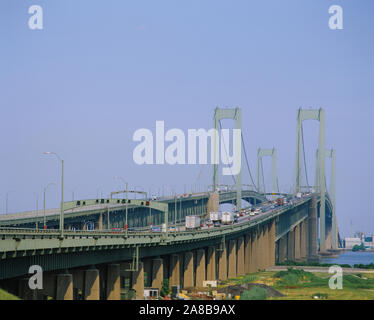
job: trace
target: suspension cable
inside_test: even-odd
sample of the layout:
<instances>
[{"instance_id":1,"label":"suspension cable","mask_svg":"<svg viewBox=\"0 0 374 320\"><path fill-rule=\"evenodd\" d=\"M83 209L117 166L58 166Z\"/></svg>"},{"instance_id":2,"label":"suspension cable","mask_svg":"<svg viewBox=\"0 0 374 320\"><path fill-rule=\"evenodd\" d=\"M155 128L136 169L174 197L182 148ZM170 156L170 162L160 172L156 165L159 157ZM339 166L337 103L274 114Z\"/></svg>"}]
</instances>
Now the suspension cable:
<instances>
[{"instance_id":1,"label":"suspension cable","mask_svg":"<svg viewBox=\"0 0 374 320\"><path fill-rule=\"evenodd\" d=\"M224 148L226 155L227 159L229 158L226 148L224 139L222 139L224 147ZM229 167L230 169L231 175L233 179L234 183L235 186L236 184L236 180L233 174L232 173L231 167ZM219 120L220 131L221 130L222 130L221 120Z\"/></svg>"},{"instance_id":2,"label":"suspension cable","mask_svg":"<svg viewBox=\"0 0 374 320\"><path fill-rule=\"evenodd\" d=\"M264 176L263 167L262 156L261 159L261 168L263 183L264 193L266 193L265 183Z\"/></svg>"},{"instance_id":3,"label":"suspension cable","mask_svg":"<svg viewBox=\"0 0 374 320\"><path fill-rule=\"evenodd\" d=\"M241 132L241 138L244 151L245 158L247 167L250 177L251 181L252 181L252 185L254 186L257 191L258 192L259 192L259 188L254 182L254 180L251 173L249 165L246 151L244 141L243 135Z\"/></svg>"},{"instance_id":4,"label":"suspension cable","mask_svg":"<svg viewBox=\"0 0 374 320\"><path fill-rule=\"evenodd\" d=\"M304 139L303 128L303 124L301 124L301 132L302 138L303 154L304 166L306 179L306 183L308 188L308 192L310 189L310 185L309 185L307 169L306 164L305 152Z\"/></svg>"}]
</instances>

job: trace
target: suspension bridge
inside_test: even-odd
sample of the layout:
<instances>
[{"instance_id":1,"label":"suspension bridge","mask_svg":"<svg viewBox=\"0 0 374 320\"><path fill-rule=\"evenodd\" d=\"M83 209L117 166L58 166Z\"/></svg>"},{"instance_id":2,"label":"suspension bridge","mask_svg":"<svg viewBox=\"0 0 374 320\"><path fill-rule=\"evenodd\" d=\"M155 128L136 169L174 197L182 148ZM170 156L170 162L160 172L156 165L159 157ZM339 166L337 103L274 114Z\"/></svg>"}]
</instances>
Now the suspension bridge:
<instances>
[{"instance_id":1,"label":"suspension bridge","mask_svg":"<svg viewBox=\"0 0 374 320\"><path fill-rule=\"evenodd\" d=\"M45 299L49 297L56 299L120 299L120 293L125 284L136 293L137 300L144 298L144 286L161 290L164 279L169 279L171 285L177 285L183 288L202 287L205 280L223 280L270 267L281 261L317 261L320 256L336 252L340 245L335 210L335 150L325 150L324 109L308 110L298 109L297 114L296 149L296 187L293 193L281 193L278 186L276 149L259 149L257 155L257 183L255 183L249 164L243 134L241 138L241 144L250 180L250 184L242 184L242 172L232 176L234 185L222 188L218 181L218 164L213 164L211 189L204 192L183 194L155 199L146 193L128 189L112 192L110 198L83 199L61 203L61 208L0 215L0 286L24 299ZM239 216L237 223L215 227L204 227L193 230L183 230L182 226L186 216L197 215L206 220L210 211L218 211L220 204L229 203L234 205ZM303 123L306 119L319 121L318 149L316 155L315 183L309 184L304 146ZM213 121L214 129L222 130L221 119L234 119L235 128L242 130L241 108L227 109L215 108ZM39 265L43 271L43 289L31 290L28 285L29 267ZM262 157L272 157L273 191L266 193L262 161ZM332 158L331 180L331 192L326 191L325 157ZM280 196L287 200L286 204L276 206L269 198ZM129 199L128 193L142 193L142 199ZM250 215L248 207L259 209L260 213L254 216ZM305 185L301 185L303 169L305 174ZM242 208L242 201L248 203L247 207Z\"/></svg>"}]
</instances>

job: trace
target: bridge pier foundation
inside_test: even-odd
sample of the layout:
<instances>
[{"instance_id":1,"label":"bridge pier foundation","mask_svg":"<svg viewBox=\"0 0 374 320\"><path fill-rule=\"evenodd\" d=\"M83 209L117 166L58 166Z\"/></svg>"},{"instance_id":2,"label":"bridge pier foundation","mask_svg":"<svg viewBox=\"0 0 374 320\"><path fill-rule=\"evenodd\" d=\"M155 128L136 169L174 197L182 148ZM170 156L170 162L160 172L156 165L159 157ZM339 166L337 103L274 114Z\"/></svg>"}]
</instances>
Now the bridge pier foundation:
<instances>
[{"instance_id":1,"label":"bridge pier foundation","mask_svg":"<svg viewBox=\"0 0 374 320\"><path fill-rule=\"evenodd\" d=\"M294 250L294 260L296 261L300 261L300 225L298 225L295 227L294 234L294 241L295 245Z\"/></svg>"},{"instance_id":2,"label":"bridge pier foundation","mask_svg":"<svg viewBox=\"0 0 374 320\"><path fill-rule=\"evenodd\" d=\"M88 269L85 271L84 284L84 300L100 300L100 287L99 270L97 269Z\"/></svg>"},{"instance_id":3,"label":"bridge pier foundation","mask_svg":"<svg viewBox=\"0 0 374 320\"><path fill-rule=\"evenodd\" d=\"M275 266L275 221L273 220L272 219L269 231L270 252L269 262L269 266Z\"/></svg>"},{"instance_id":4,"label":"bridge pier foundation","mask_svg":"<svg viewBox=\"0 0 374 320\"><path fill-rule=\"evenodd\" d=\"M245 238L241 237L237 239L237 276L241 276L245 274L244 265L245 267L244 260L244 239Z\"/></svg>"},{"instance_id":5,"label":"bridge pier foundation","mask_svg":"<svg viewBox=\"0 0 374 320\"><path fill-rule=\"evenodd\" d=\"M145 280L145 286L150 287L152 286L152 259L144 259L143 262L144 266Z\"/></svg>"},{"instance_id":6,"label":"bridge pier foundation","mask_svg":"<svg viewBox=\"0 0 374 320\"><path fill-rule=\"evenodd\" d=\"M205 261L205 250L203 249L198 249L200 250L196 250L195 255L196 253L196 260L195 258L196 263L195 274L195 286L198 287L203 287L203 281L207 280L206 279L206 273L205 268L206 270Z\"/></svg>"},{"instance_id":7,"label":"bridge pier foundation","mask_svg":"<svg viewBox=\"0 0 374 320\"><path fill-rule=\"evenodd\" d=\"M193 252L189 251L184 253L184 262L183 281L183 287L186 288L190 288L194 287L194 256Z\"/></svg>"},{"instance_id":8,"label":"bridge pier foundation","mask_svg":"<svg viewBox=\"0 0 374 320\"><path fill-rule=\"evenodd\" d=\"M226 280L227 278L227 251L226 246L227 248L226 242L224 242L223 245L218 252L218 279L221 280Z\"/></svg>"},{"instance_id":9,"label":"bridge pier foundation","mask_svg":"<svg viewBox=\"0 0 374 320\"><path fill-rule=\"evenodd\" d=\"M291 231L289 231L287 235L287 244L288 242L287 249L287 260L290 261L294 261L295 259L294 248L295 250L295 234L293 230Z\"/></svg>"},{"instance_id":10,"label":"bridge pier foundation","mask_svg":"<svg viewBox=\"0 0 374 320\"><path fill-rule=\"evenodd\" d=\"M287 258L287 235L284 235L283 237L278 240L278 246L279 254L278 252L279 258L279 262L284 262Z\"/></svg>"},{"instance_id":11,"label":"bridge pier foundation","mask_svg":"<svg viewBox=\"0 0 374 320\"><path fill-rule=\"evenodd\" d=\"M107 267L106 284L105 282L106 299L109 300L119 300L121 299L120 288L120 265L118 264L108 264Z\"/></svg>"},{"instance_id":12,"label":"bridge pier foundation","mask_svg":"<svg viewBox=\"0 0 374 320\"><path fill-rule=\"evenodd\" d=\"M310 261L319 261L317 253L318 247L317 248L318 240L317 219L317 196L313 195L309 205L308 220L308 247L307 260Z\"/></svg>"},{"instance_id":13,"label":"bridge pier foundation","mask_svg":"<svg viewBox=\"0 0 374 320\"><path fill-rule=\"evenodd\" d=\"M56 300L73 300L73 278L72 274L65 273L67 274L59 274L57 275L56 284Z\"/></svg>"},{"instance_id":14,"label":"bridge pier foundation","mask_svg":"<svg viewBox=\"0 0 374 320\"><path fill-rule=\"evenodd\" d=\"M307 255L307 236L308 238L307 231L308 227L307 226L307 222L305 219L300 225L300 232L301 236L300 243L300 258L301 260L305 260Z\"/></svg>"},{"instance_id":15,"label":"bridge pier foundation","mask_svg":"<svg viewBox=\"0 0 374 320\"><path fill-rule=\"evenodd\" d=\"M163 282L163 276L164 272L163 267L163 259L161 258L157 258L152 260L152 287L161 290Z\"/></svg>"},{"instance_id":16,"label":"bridge pier foundation","mask_svg":"<svg viewBox=\"0 0 374 320\"><path fill-rule=\"evenodd\" d=\"M250 273L251 272L250 268L251 252L251 241L249 233L248 235L245 235L244 240L244 269L246 274Z\"/></svg>"},{"instance_id":17,"label":"bridge pier foundation","mask_svg":"<svg viewBox=\"0 0 374 320\"><path fill-rule=\"evenodd\" d=\"M37 296L36 295L36 290L33 290L29 288L29 278L26 278L18 280L18 297L24 300L36 300Z\"/></svg>"},{"instance_id":18,"label":"bridge pier foundation","mask_svg":"<svg viewBox=\"0 0 374 320\"><path fill-rule=\"evenodd\" d=\"M180 256L177 254L172 254L170 257L170 286L179 285L180 285Z\"/></svg>"},{"instance_id":19,"label":"bridge pier foundation","mask_svg":"<svg viewBox=\"0 0 374 320\"><path fill-rule=\"evenodd\" d=\"M207 257L206 255L207 263L207 280L215 280L217 279L216 266L216 249L214 246L210 246L207 250Z\"/></svg>"},{"instance_id":20,"label":"bridge pier foundation","mask_svg":"<svg viewBox=\"0 0 374 320\"><path fill-rule=\"evenodd\" d=\"M132 288L135 290L136 294L136 299L139 300L143 300L144 298L144 269L143 262L139 261L138 266L138 270L136 271L132 271Z\"/></svg>"},{"instance_id":21,"label":"bridge pier foundation","mask_svg":"<svg viewBox=\"0 0 374 320\"><path fill-rule=\"evenodd\" d=\"M250 266L251 272L256 272L257 270L257 258L256 254L257 250L256 245L257 247L257 232L255 231L253 231L251 235L251 253Z\"/></svg>"},{"instance_id":22,"label":"bridge pier foundation","mask_svg":"<svg viewBox=\"0 0 374 320\"><path fill-rule=\"evenodd\" d=\"M231 240L229 241L228 254L228 278L233 278L237 276L237 269L236 265L237 260L236 247L236 240Z\"/></svg>"}]
</instances>

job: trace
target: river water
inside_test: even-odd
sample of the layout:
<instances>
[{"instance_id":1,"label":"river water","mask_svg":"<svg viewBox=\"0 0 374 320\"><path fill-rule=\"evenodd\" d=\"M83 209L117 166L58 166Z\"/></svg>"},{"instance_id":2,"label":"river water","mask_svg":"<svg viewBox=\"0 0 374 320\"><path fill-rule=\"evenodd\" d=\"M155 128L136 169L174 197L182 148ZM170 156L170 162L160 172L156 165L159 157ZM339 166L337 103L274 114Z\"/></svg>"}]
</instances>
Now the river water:
<instances>
[{"instance_id":1,"label":"river water","mask_svg":"<svg viewBox=\"0 0 374 320\"><path fill-rule=\"evenodd\" d=\"M348 264L352 266L355 264L367 264L374 263L374 252L357 252L347 251L345 252L340 254L338 258L323 258L320 263L344 264Z\"/></svg>"}]
</instances>

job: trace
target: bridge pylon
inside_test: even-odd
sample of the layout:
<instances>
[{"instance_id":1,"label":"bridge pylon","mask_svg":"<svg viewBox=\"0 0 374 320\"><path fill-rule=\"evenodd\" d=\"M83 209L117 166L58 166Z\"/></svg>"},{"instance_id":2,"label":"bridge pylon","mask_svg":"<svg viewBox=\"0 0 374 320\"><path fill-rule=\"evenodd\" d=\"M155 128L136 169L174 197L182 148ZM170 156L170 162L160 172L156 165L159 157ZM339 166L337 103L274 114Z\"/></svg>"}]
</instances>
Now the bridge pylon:
<instances>
[{"instance_id":1,"label":"bridge pylon","mask_svg":"<svg viewBox=\"0 0 374 320\"><path fill-rule=\"evenodd\" d=\"M257 158L257 187L259 192L261 192L261 188L260 177L262 169L262 157L266 156L270 156L272 157L273 169L273 193L277 193L277 153L275 148L269 149L264 149L260 148L258 149ZM265 192L265 186L263 186L264 190L264 194Z\"/></svg>"},{"instance_id":2,"label":"bridge pylon","mask_svg":"<svg viewBox=\"0 0 374 320\"><path fill-rule=\"evenodd\" d=\"M297 114L296 155L296 193L300 192L301 188L301 159L303 147L303 143L302 122L305 120L314 120L319 121L319 138L318 149L322 151L319 153L318 161L319 171L319 177L320 181L324 181L325 173L325 114L323 108L311 110L308 109L304 110L300 108L297 110ZM323 183L319 187L320 195L320 251L322 252L326 251L325 222L325 213L326 191L325 184Z\"/></svg>"},{"instance_id":3,"label":"bridge pylon","mask_svg":"<svg viewBox=\"0 0 374 320\"><path fill-rule=\"evenodd\" d=\"M213 124L217 133L220 129L220 120L225 119L230 119L235 120L235 128L242 130L241 111L240 107L228 109L222 109L217 107L214 111ZM238 174L235 177L237 196L236 202L236 206L237 210L241 210L241 197L242 193L241 174L241 167ZM218 184L218 161L214 161L213 166L213 191L215 191ZM218 138L215 134L213 137L213 154L217 156L219 151L217 149L219 145L216 139ZM241 161L241 152L240 153L240 163ZM241 151L241 148L241 143L239 147ZM221 148L225 148L223 145ZM229 152L229 150L226 151Z\"/></svg>"},{"instance_id":4,"label":"bridge pylon","mask_svg":"<svg viewBox=\"0 0 374 320\"><path fill-rule=\"evenodd\" d=\"M330 186L331 190L332 212L332 241L331 245L333 250L336 250L338 246L338 238L337 240L338 235L336 213L335 209L336 203L336 154L334 149L325 149L325 156L331 159L331 175L330 180L331 178ZM318 160L316 163L316 169L315 184L316 188L320 189L320 182L319 171ZM319 151L317 148L316 153L316 159L320 158L319 157ZM324 177L323 183L326 187L326 177Z\"/></svg>"}]
</instances>

